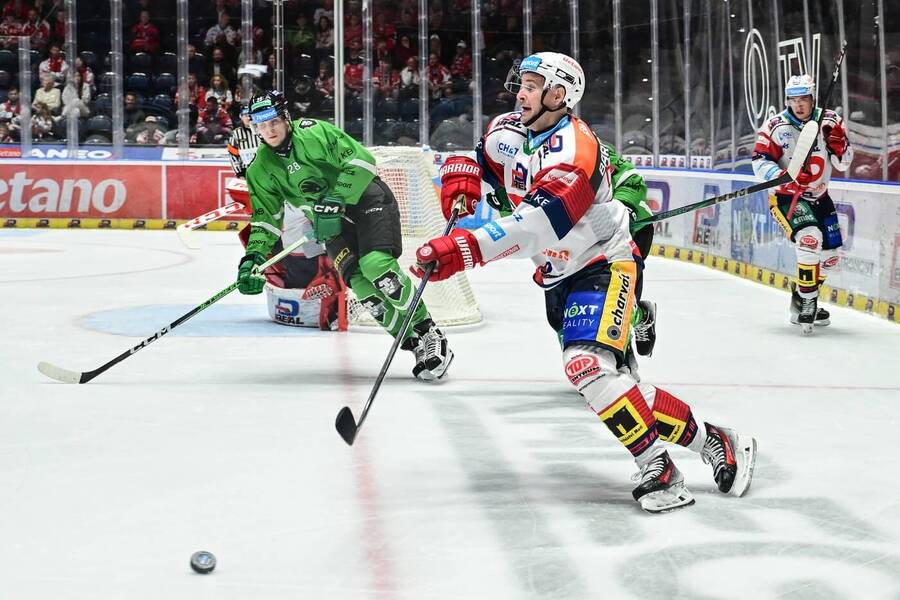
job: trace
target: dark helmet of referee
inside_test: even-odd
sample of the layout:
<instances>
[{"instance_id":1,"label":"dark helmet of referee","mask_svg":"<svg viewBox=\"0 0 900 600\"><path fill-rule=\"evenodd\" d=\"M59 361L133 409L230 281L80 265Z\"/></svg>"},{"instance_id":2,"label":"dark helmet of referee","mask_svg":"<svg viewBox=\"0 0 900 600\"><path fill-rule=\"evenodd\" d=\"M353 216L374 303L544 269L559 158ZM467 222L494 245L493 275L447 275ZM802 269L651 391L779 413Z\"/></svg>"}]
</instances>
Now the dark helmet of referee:
<instances>
[{"instance_id":1,"label":"dark helmet of referee","mask_svg":"<svg viewBox=\"0 0 900 600\"><path fill-rule=\"evenodd\" d=\"M280 91L269 91L255 96L250 100L249 111L251 119L257 133L264 142L280 155L288 155L291 149L291 138L292 131L290 114L285 97Z\"/></svg>"}]
</instances>

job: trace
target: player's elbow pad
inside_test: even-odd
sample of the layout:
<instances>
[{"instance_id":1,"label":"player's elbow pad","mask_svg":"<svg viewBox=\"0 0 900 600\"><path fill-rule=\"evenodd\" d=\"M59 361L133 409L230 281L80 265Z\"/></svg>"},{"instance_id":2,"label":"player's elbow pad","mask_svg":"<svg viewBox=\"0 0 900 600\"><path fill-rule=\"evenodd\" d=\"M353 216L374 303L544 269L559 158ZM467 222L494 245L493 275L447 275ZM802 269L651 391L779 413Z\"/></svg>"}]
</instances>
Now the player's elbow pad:
<instances>
[{"instance_id":1,"label":"player's elbow pad","mask_svg":"<svg viewBox=\"0 0 900 600\"><path fill-rule=\"evenodd\" d=\"M562 239L578 222L593 204L595 193L584 170L572 165L562 164L546 168L537 174L534 185L523 201L543 211L547 217L558 239Z\"/></svg>"}]
</instances>

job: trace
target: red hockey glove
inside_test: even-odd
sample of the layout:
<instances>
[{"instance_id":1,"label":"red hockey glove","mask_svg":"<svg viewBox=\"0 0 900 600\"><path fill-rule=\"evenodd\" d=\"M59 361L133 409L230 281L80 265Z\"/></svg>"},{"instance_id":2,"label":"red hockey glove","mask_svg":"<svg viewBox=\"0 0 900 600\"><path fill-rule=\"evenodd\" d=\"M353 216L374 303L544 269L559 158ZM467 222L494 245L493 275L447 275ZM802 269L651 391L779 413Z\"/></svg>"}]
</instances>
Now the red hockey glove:
<instances>
[{"instance_id":1,"label":"red hockey glove","mask_svg":"<svg viewBox=\"0 0 900 600\"><path fill-rule=\"evenodd\" d=\"M838 125L833 127L829 125L823 125L822 130L822 134L825 140L827 149L840 160L846 151L848 146L848 141L846 133L842 125Z\"/></svg>"},{"instance_id":2,"label":"red hockey glove","mask_svg":"<svg viewBox=\"0 0 900 600\"><path fill-rule=\"evenodd\" d=\"M431 240L419 248L416 253L417 263L410 268L413 274L419 278L423 277L425 269L429 263L437 263L430 279L434 281L444 280L459 272L471 269L483 263L477 240L469 231L462 229L453 229L449 235L436 238Z\"/></svg>"},{"instance_id":3,"label":"red hockey glove","mask_svg":"<svg viewBox=\"0 0 900 600\"><path fill-rule=\"evenodd\" d=\"M481 185L482 169L477 162L469 158L461 156L453 156L446 161L441 169L441 201L442 209L445 219L449 219L453 209L460 195L464 196L464 203L459 212L460 217L474 213L476 204L481 196Z\"/></svg>"},{"instance_id":4,"label":"red hockey glove","mask_svg":"<svg viewBox=\"0 0 900 600\"><path fill-rule=\"evenodd\" d=\"M785 192L792 195L792 201L785 217L789 220L791 219L795 210L798 199L808 188L813 179L812 175L804 166L799 172L795 180L785 184L783 188Z\"/></svg>"},{"instance_id":5,"label":"red hockey glove","mask_svg":"<svg viewBox=\"0 0 900 600\"><path fill-rule=\"evenodd\" d=\"M339 276L332 263L331 259L325 255L318 256L318 271L315 277L308 283L302 296L304 300L322 299L327 298L343 290L344 288Z\"/></svg>"}]
</instances>

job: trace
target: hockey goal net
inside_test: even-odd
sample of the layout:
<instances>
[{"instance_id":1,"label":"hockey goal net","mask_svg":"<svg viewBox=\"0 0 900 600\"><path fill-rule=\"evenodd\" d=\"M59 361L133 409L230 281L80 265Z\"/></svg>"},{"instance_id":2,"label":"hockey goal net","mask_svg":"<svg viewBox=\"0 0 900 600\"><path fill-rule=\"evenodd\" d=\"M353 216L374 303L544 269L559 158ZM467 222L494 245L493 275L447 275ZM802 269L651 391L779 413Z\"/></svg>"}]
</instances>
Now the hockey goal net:
<instances>
[{"instance_id":1,"label":"hockey goal net","mask_svg":"<svg viewBox=\"0 0 900 600\"><path fill-rule=\"evenodd\" d=\"M431 238L441 235L446 225L441 209L435 180L437 173L430 151L415 147L369 147L376 160L379 176L392 190L399 204L403 237L403 254L398 261L406 274L414 259L416 249ZM468 280L463 272L444 281L428 283L422 296L434 320L441 326L451 326L477 323L481 321L481 314ZM347 317L351 326L373 326L378 325L352 292L348 292L347 307Z\"/></svg>"}]
</instances>

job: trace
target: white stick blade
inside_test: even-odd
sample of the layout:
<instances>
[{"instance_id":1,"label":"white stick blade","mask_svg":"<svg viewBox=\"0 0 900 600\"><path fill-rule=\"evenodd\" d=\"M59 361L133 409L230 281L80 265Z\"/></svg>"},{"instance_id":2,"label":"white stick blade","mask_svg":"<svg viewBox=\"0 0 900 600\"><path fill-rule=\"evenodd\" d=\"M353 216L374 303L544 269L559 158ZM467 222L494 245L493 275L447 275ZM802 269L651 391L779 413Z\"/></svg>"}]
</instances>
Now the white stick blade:
<instances>
[{"instance_id":1,"label":"white stick blade","mask_svg":"<svg viewBox=\"0 0 900 600\"><path fill-rule=\"evenodd\" d=\"M815 143L819 132L819 126L816 121L810 120L804 125L798 138L796 146L787 170L792 179L796 179L800 171L804 165L811 149Z\"/></svg>"},{"instance_id":2,"label":"white stick blade","mask_svg":"<svg viewBox=\"0 0 900 600\"><path fill-rule=\"evenodd\" d=\"M194 240L191 233L191 229L187 223L177 226L176 231L182 243L188 248L194 250L201 248Z\"/></svg>"},{"instance_id":3,"label":"white stick blade","mask_svg":"<svg viewBox=\"0 0 900 600\"><path fill-rule=\"evenodd\" d=\"M41 361L38 365L38 369L41 373L50 378L63 383L75 384L80 383L81 373L64 369L47 362Z\"/></svg>"}]
</instances>

